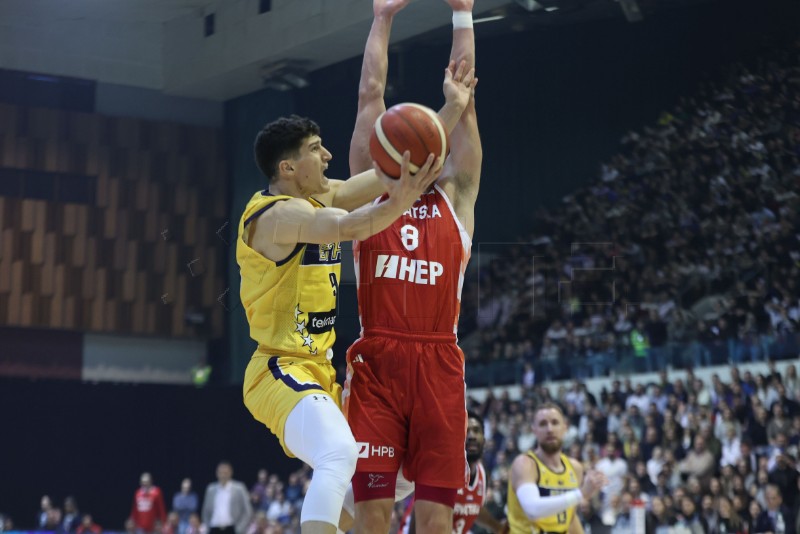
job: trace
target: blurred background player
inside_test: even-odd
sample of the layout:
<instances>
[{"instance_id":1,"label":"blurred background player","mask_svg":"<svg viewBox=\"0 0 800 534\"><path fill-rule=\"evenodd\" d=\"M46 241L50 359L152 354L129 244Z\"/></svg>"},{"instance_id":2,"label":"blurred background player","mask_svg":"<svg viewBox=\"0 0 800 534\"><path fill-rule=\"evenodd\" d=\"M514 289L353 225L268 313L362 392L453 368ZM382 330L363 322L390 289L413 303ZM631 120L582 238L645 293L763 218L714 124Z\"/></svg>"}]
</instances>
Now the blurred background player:
<instances>
[{"instance_id":1,"label":"blurred background player","mask_svg":"<svg viewBox=\"0 0 800 534\"><path fill-rule=\"evenodd\" d=\"M453 513L452 534L467 534L475 523L497 534L503 534L509 531L507 523L498 521L484 505L487 490L486 481L486 474L481 461L484 451L485 439L482 419L476 413L469 411L468 416L468 421L466 447L466 455L470 470L470 478L468 484L463 488L458 490ZM412 511L408 527L407 534L416 534L415 516Z\"/></svg>"},{"instance_id":2,"label":"blurred background player","mask_svg":"<svg viewBox=\"0 0 800 534\"><path fill-rule=\"evenodd\" d=\"M567 429L562 411L556 404L546 403L538 407L534 413L533 430L537 445L535 449L516 457L512 464L508 495L508 519L511 534L528 534L533 531L562 534L568 532L574 534L583 532L583 528L575 513L577 506L583 498L588 499L595 495L606 482L605 475L595 471L587 472L585 479L582 464L562 452L564 435Z\"/></svg>"},{"instance_id":3,"label":"blurred background player","mask_svg":"<svg viewBox=\"0 0 800 534\"><path fill-rule=\"evenodd\" d=\"M451 528L456 492L464 487L468 472L463 456L466 422L463 354L455 342L464 272L470 255L482 155L474 104L474 41L471 0L451 0L454 28L450 72L472 89L462 114L444 108L443 119L451 133L449 154L441 180L415 203L413 208L380 234L354 244L354 251L359 278L358 297L363 336L348 350L348 379L345 389L345 411L361 452L353 481L356 533L387 532L391 520L397 472L401 465L407 478L415 482L417 530L422 533L447 531ZM368 141L374 122L385 107L383 99L388 63L388 40L393 17L407 2L375 0L373 25L366 45L359 90L358 115L350 149L351 172L358 172L369 167Z\"/></svg>"},{"instance_id":4,"label":"blurred background player","mask_svg":"<svg viewBox=\"0 0 800 534\"><path fill-rule=\"evenodd\" d=\"M329 180L324 174L332 155L322 144L319 127L309 119L293 116L268 123L257 135L254 148L257 165L269 182L267 189L254 194L244 210L238 229L237 256L242 279L240 296L248 318L251 336L259 345L246 370L243 391L245 404L256 419L266 425L279 439L287 455L300 458L315 470L301 513L302 534L335 533L344 495L356 464L356 444L340 409L341 388L335 381L335 368L330 364L335 333L342 240L363 239L389 225L431 185L440 171L440 161L434 165L433 154L415 176L410 176L407 153L404 157L400 180L392 180L371 170L345 182ZM385 190L391 194L390 202L357 208Z\"/></svg>"}]
</instances>

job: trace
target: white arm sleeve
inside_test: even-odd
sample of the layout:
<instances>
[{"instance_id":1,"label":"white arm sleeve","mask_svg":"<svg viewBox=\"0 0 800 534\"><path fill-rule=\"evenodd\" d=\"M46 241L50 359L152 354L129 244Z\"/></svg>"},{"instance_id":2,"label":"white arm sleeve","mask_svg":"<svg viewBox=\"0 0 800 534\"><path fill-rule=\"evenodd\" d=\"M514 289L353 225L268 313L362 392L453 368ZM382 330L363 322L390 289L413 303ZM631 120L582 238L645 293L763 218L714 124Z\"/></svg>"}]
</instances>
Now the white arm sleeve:
<instances>
[{"instance_id":1,"label":"white arm sleeve","mask_svg":"<svg viewBox=\"0 0 800 534\"><path fill-rule=\"evenodd\" d=\"M516 491L517 498L525 514L531 519L537 519L554 515L564 511L573 506L575 506L582 500L582 494L580 490L576 489L560 495L544 497L540 496L538 485L531 483L526 483L519 486Z\"/></svg>"}]
</instances>

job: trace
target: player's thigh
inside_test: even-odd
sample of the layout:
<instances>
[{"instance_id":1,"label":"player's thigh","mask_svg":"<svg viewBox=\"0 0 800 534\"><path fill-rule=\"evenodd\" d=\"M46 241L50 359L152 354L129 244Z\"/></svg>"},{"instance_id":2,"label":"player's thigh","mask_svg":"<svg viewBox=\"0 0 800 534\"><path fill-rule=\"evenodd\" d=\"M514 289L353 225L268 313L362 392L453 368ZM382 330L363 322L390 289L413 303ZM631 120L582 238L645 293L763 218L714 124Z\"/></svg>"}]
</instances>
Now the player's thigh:
<instances>
[{"instance_id":1,"label":"player's thigh","mask_svg":"<svg viewBox=\"0 0 800 534\"><path fill-rule=\"evenodd\" d=\"M290 456L294 456L286 447L284 432L286 420L293 409L305 396L316 395L326 399L338 409L339 405L338 399L340 390L333 380L332 372L324 365L292 357L256 356L251 359L246 370L243 388L244 403L255 419L267 426L278 438L285 452Z\"/></svg>"},{"instance_id":2,"label":"player's thigh","mask_svg":"<svg viewBox=\"0 0 800 534\"><path fill-rule=\"evenodd\" d=\"M446 345L436 345L426 355L418 376L414 407L409 426L406 474L418 484L447 488L462 488L465 482L466 468L464 447L466 435L465 387L463 373L463 357L457 347Z\"/></svg>"},{"instance_id":3,"label":"player's thigh","mask_svg":"<svg viewBox=\"0 0 800 534\"><path fill-rule=\"evenodd\" d=\"M407 446L406 400L407 392L402 390L407 381L401 375L407 372L391 344L378 340L364 340L353 345L348 352L348 374L344 397L344 410L354 436L359 446L358 472L397 472L403 460Z\"/></svg>"}]
</instances>

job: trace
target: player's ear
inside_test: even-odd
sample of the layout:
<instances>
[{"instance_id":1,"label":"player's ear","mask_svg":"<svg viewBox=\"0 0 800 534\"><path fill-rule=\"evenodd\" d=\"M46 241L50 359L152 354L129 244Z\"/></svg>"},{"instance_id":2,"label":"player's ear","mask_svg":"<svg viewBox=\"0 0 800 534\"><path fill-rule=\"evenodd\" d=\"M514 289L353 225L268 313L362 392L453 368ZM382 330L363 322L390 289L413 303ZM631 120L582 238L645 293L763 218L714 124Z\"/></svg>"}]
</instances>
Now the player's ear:
<instances>
[{"instance_id":1,"label":"player's ear","mask_svg":"<svg viewBox=\"0 0 800 534\"><path fill-rule=\"evenodd\" d=\"M286 159L280 161L278 166L281 174L292 174L294 171L293 161Z\"/></svg>"}]
</instances>

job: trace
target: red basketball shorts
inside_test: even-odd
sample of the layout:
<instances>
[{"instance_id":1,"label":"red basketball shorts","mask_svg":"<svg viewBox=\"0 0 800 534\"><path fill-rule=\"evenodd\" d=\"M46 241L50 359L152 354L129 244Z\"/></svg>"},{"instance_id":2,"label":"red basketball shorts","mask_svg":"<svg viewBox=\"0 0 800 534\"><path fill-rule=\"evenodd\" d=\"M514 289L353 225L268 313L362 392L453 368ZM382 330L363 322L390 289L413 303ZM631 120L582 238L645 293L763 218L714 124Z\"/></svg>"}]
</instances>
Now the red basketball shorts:
<instances>
[{"instance_id":1,"label":"red basketball shorts","mask_svg":"<svg viewBox=\"0 0 800 534\"><path fill-rule=\"evenodd\" d=\"M357 472L391 473L403 466L405 477L419 484L437 487L458 489L464 487L468 471L465 456L466 422L464 370L464 357L453 335L432 334L423 336L383 330L369 333L351 346L347 353L348 373L344 394L344 411L359 447Z\"/></svg>"}]
</instances>

